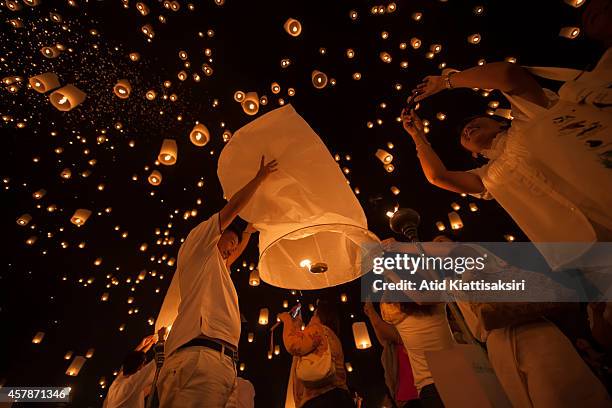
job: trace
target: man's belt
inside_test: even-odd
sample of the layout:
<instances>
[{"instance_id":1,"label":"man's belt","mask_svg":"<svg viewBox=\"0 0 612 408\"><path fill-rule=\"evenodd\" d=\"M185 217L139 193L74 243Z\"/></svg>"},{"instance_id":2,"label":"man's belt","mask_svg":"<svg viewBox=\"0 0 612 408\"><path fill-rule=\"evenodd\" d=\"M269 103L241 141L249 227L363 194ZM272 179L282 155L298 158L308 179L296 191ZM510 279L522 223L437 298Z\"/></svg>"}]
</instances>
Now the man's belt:
<instances>
[{"instance_id":1,"label":"man's belt","mask_svg":"<svg viewBox=\"0 0 612 408\"><path fill-rule=\"evenodd\" d=\"M229 357L235 362L239 361L238 360L238 352L219 342L212 340L201 338L196 338L178 347L179 350L184 348L191 347L204 347L212 349L216 351L222 352Z\"/></svg>"}]
</instances>

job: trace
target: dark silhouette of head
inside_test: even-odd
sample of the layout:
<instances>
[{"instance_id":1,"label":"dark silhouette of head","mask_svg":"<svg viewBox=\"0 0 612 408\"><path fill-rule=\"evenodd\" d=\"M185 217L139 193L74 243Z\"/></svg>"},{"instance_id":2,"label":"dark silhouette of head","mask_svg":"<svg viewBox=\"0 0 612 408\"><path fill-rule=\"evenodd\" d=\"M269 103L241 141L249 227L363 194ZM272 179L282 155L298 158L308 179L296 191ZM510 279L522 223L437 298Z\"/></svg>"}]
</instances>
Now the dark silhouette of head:
<instances>
[{"instance_id":1,"label":"dark silhouette of head","mask_svg":"<svg viewBox=\"0 0 612 408\"><path fill-rule=\"evenodd\" d=\"M338 313L337 309L335 305L325 300L320 300L317 305L315 315L323 325L329 327L338 337L339 333L339 320Z\"/></svg>"},{"instance_id":2,"label":"dark silhouette of head","mask_svg":"<svg viewBox=\"0 0 612 408\"><path fill-rule=\"evenodd\" d=\"M146 356L144 352L140 351L132 351L126 355L123 361L122 368L123 374L127 376L136 373L139 369L143 367L146 361Z\"/></svg>"}]
</instances>

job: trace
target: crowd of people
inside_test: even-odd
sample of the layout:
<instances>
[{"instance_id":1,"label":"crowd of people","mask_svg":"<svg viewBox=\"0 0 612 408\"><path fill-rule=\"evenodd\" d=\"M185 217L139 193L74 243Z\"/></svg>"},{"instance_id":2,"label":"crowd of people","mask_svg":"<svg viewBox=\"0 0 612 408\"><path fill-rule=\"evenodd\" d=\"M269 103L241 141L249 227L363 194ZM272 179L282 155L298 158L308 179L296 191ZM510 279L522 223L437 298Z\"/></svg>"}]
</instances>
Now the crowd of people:
<instances>
[{"instance_id":1,"label":"crowd of people","mask_svg":"<svg viewBox=\"0 0 612 408\"><path fill-rule=\"evenodd\" d=\"M592 243L612 241L612 54L609 47L594 68L566 79L557 93L541 87L533 74L546 75L545 70L529 70L508 62L491 63L465 70L427 77L413 92L409 105L402 113L402 125L414 141L423 172L432 185L451 191L497 201L536 246L543 242L575 242ZM471 343L483 348L510 405L517 407L612 407L612 401L604 384L611 374L603 357L612 351L612 303L607 302L605 287L600 301L587 305L498 304L458 302L381 302L379 307L367 301L363 309L382 348L381 362L384 369L387 394L383 407L445 407L427 353L452 349L456 344ZM253 407L255 391L252 384L235 374L241 321L237 295L228 268L241 254L255 230L250 224L244 231L236 227L236 218L258 189L282 164L262 157L258 173L218 212L192 230L179 250L177 270L181 296L178 314L169 334L148 337L124 359L122 369L109 389L105 408L145 406L176 407ZM340 320L333 304L319 301L312 319L305 325L298 310L280 314L285 349L293 356L285 407L301 408L361 406L362 400L349 392L344 357L338 330ZM436 93L457 88L497 89L503 92L511 104L512 121L490 116L470 117L460 131L460 143L469 154L484 158L487 164L469 171L448 170L427 140L424 126L413 107ZM585 32L608 47L612 46L611 1L592 0L584 15ZM556 250L554 246L541 246L540 251L553 272L590 255L588 251ZM588 315L590 335L575 338L560 317L577 316L582 312ZM154 361L146 362L145 355L156 341L164 353ZM584 270L584 279L597 285L597 278L611 270ZM397 250L403 244L387 240L385 250ZM447 311L452 306L459 310L460 317ZM466 250L478 252L486 250L472 246ZM467 332L456 328L464 322ZM449 241L443 235L434 241Z\"/></svg>"}]
</instances>

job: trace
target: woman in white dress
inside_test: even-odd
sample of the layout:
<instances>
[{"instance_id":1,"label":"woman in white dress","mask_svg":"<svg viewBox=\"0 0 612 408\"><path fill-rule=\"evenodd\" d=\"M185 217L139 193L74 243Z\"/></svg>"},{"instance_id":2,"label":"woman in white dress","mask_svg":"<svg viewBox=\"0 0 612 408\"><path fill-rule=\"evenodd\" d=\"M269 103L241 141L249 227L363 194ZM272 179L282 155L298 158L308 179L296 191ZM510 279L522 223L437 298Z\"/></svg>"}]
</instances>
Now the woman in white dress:
<instances>
[{"instance_id":1,"label":"woman in white dress","mask_svg":"<svg viewBox=\"0 0 612 408\"><path fill-rule=\"evenodd\" d=\"M497 200L539 249L553 269L564 267L577 260L590 249L590 244L599 241L612 241L612 132L612 114L587 103L562 100L554 93L541 87L527 70L510 63L492 63L447 75L427 77L415 90L417 102L445 89L464 88L499 89L511 101L513 121L509 124L484 116L471 119L461 131L461 145L475 156L479 155L488 159L488 164L470 171L449 171L427 141L421 121L413 111L402 113L403 127L413 138L423 170L430 183L450 191L471 194L481 198ZM538 244L552 242L581 242L586 244L560 249L554 246Z\"/></svg>"}]
</instances>

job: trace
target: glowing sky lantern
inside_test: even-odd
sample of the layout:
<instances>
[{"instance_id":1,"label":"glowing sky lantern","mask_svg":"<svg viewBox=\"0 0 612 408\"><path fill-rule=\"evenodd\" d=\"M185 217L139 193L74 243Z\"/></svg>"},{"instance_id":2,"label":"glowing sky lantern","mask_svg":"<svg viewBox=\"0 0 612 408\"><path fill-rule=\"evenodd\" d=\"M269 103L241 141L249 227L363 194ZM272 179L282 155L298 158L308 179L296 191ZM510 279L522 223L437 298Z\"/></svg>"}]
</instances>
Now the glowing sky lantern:
<instances>
[{"instance_id":1,"label":"glowing sky lantern","mask_svg":"<svg viewBox=\"0 0 612 408\"><path fill-rule=\"evenodd\" d=\"M260 311L259 315L258 322L260 325L267 325L269 321L269 312L268 308L261 308Z\"/></svg>"},{"instance_id":2,"label":"glowing sky lantern","mask_svg":"<svg viewBox=\"0 0 612 408\"><path fill-rule=\"evenodd\" d=\"M284 24L284 28L286 32L290 35L294 37L296 37L300 35L302 31L302 27L300 22L298 20L291 18L289 18Z\"/></svg>"},{"instance_id":3,"label":"glowing sky lantern","mask_svg":"<svg viewBox=\"0 0 612 408\"><path fill-rule=\"evenodd\" d=\"M243 91L235 91L234 96L234 100L237 102L241 103L244 99L246 95Z\"/></svg>"},{"instance_id":4,"label":"glowing sky lantern","mask_svg":"<svg viewBox=\"0 0 612 408\"><path fill-rule=\"evenodd\" d=\"M48 91L58 88L60 85L59 79L55 73L48 72L43 74L37 75L29 78L29 83L32 89L40 93L45 93Z\"/></svg>"},{"instance_id":5,"label":"glowing sky lantern","mask_svg":"<svg viewBox=\"0 0 612 408\"><path fill-rule=\"evenodd\" d=\"M142 16L144 16L148 15L150 11L148 6L145 3L141 2L137 2L136 4L136 8Z\"/></svg>"},{"instance_id":6,"label":"glowing sky lantern","mask_svg":"<svg viewBox=\"0 0 612 408\"><path fill-rule=\"evenodd\" d=\"M388 164L392 162L393 160L393 155L392 155L388 152L382 149L378 149L376 152L376 157L384 164Z\"/></svg>"},{"instance_id":7,"label":"glowing sky lantern","mask_svg":"<svg viewBox=\"0 0 612 408\"><path fill-rule=\"evenodd\" d=\"M472 44L476 44L480 43L481 39L481 35L477 33L473 34L472 33L469 37L468 35L467 41Z\"/></svg>"},{"instance_id":8,"label":"glowing sky lantern","mask_svg":"<svg viewBox=\"0 0 612 408\"><path fill-rule=\"evenodd\" d=\"M447 228L446 227L443 222L439 221L435 224L438 231L443 231Z\"/></svg>"},{"instance_id":9,"label":"glowing sky lantern","mask_svg":"<svg viewBox=\"0 0 612 408\"><path fill-rule=\"evenodd\" d=\"M566 4L576 8L580 7L584 4L586 0L564 0Z\"/></svg>"},{"instance_id":10,"label":"glowing sky lantern","mask_svg":"<svg viewBox=\"0 0 612 408\"><path fill-rule=\"evenodd\" d=\"M277 82L273 82L271 85L271 90L273 94L277 94L281 91L281 87L280 86Z\"/></svg>"},{"instance_id":11,"label":"glowing sky lantern","mask_svg":"<svg viewBox=\"0 0 612 408\"><path fill-rule=\"evenodd\" d=\"M33 217L29 214L22 214L16 221L17 225L22 226L27 226L31 220L32 218Z\"/></svg>"},{"instance_id":12,"label":"glowing sky lantern","mask_svg":"<svg viewBox=\"0 0 612 408\"><path fill-rule=\"evenodd\" d=\"M317 89L323 89L327 85L328 79L326 74L320 71L316 70L313 70L311 74L311 78L313 86Z\"/></svg>"},{"instance_id":13,"label":"glowing sky lantern","mask_svg":"<svg viewBox=\"0 0 612 408\"><path fill-rule=\"evenodd\" d=\"M82 368L86 361L85 357L81 356L76 356L74 358L69 366L66 371L66 375L71 376L77 376Z\"/></svg>"},{"instance_id":14,"label":"glowing sky lantern","mask_svg":"<svg viewBox=\"0 0 612 408\"><path fill-rule=\"evenodd\" d=\"M141 27L141 32L150 39L154 38L155 34L155 33L151 24L146 24Z\"/></svg>"},{"instance_id":15,"label":"glowing sky lantern","mask_svg":"<svg viewBox=\"0 0 612 408\"><path fill-rule=\"evenodd\" d=\"M122 99L126 99L130 97L131 91L131 86L130 82L126 79L121 79L114 85L113 90L114 94L118 97Z\"/></svg>"},{"instance_id":16,"label":"glowing sky lantern","mask_svg":"<svg viewBox=\"0 0 612 408\"><path fill-rule=\"evenodd\" d=\"M128 54L129 59L133 62L136 62L140 60L140 54L137 52L132 52Z\"/></svg>"},{"instance_id":17,"label":"glowing sky lantern","mask_svg":"<svg viewBox=\"0 0 612 408\"><path fill-rule=\"evenodd\" d=\"M43 332L37 332L33 338L32 341L33 344L37 344L41 343L45 335L45 333Z\"/></svg>"},{"instance_id":18,"label":"glowing sky lantern","mask_svg":"<svg viewBox=\"0 0 612 408\"><path fill-rule=\"evenodd\" d=\"M160 185L162 181L162 177L161 173L157 170L153 170L148 177L148 181L151 185L156 186Z\"/></svg>"},{"instance_id":19,"label":"glowing sky lantern","mask_svg":"<svg viewBox=\"0 0 612 408\"><path fill-rule=\"evenodd\" d=\"M83 102L86 98L86 93L82 91L72 84L69 84L56 90L49 95L49 99L52 105L57 109L61 111L69 111Z\"/></svg>"},{"instance_id":20,"label":"glowing sky lantern","mask_svg":"<svg viewBox=\"0 0 612 408\"><path fill-rule=\"evenodd\" d=\"M85 209L77 209L71 218L71 222L75 225L79 227L85 224L88 219L92 213L92 211Z\"/></svg>"},{"instance_id":21,"label":"glowing sky lantern","mask_svg":"<svg viewBox=\"0 0 612 408\"><path fill-rule=\"evenodd\" d=\"M559 33L559 36L570 39L574 39L578 37L580 33L580 29L577 27L562 27Z\"/></svg>"},{"instance_id":22,"label":"glowing sky lantern","mask_svg":"<svg viewBox=\"0 0 612 408\"><path fill-rule=\"evenodd\" d=\"M383 52L385 51L381 52L380 52L379 56L381 60L385 63L390 63L392 62L392 58L390 54L387 52Z\"/></svg>"},{"instance_id":23,"label":"glowing sky lantern","mask_svg":"<svg viewBox=\"0 0 612 408\"><path fill-rule=\"evenodd\" d=\"M259 271L256 269L255 269L251 271L249 275L249 285L252 286L259 286L260 284L260 280Z\"/></svg>"},{"instance_id":24,"label":"glowing sky lantern","mask_svg":"<svg viewBox=\"0 0 612 408\"><path fill-rule=\"evenodd\" d=\"M454 211L449 213L448 212L448 216L451 227L453 230L457 230L463 228L463 223L459 214Z\"/></svg>"},{"instance_id":25,"label":"glowing sky lantern","mask_svg":"<svg viewBox=\"0 0 612 408\"><path fill-rule=\"evenodd\" d=\"M241 103L243 110L246 114L251 116L256 115L259 110L259 100L258 96L256 92L248 92Z\"/></svg>"},{"instance_id":26,"label":"glowing sky lantern","mask_svg":"<svg viewBox=\"0 0 612 408\"><path fill-rule=\"evenodd\" d=\"M161 164L169 166L169 165L173 165L176 163L178 154L176 141L173 139L164 139L158 156L158 160Z\"/></svg>"},{"instance_id":27,"label":"glowing sky lantern","mask_svg":"<svg viewBox=\"0 0 612 408\"><path fill-rule=\"evenodd\" d=\"M355 322L352 324L352 328L355 344L358 349L366 349L371 347L371 342L367 327L365 322Z\"/></svg>"},{"instance_id":28,"label":"glowing sky lantern","mask_svg":"<svg viewBox=\"0 0 612 408\"><path fill-rule=\"evenodd\" d=\"M145 95L146 99L150 101L155 99L157 95L157 93L153 90L148 90Z\"/></svg>"},{"instance_id":29,"label":"glowing sky lantern","mask_svg":"<svg viewBox=\"0 0 612 408\"><path fill-rule=\"evenodd\" d=\"M52 58L56 58L60 55L60 51L57 47L53 46L45 46L40 49L41 54L45 57L52 59Z\"/></svg>"},{"instance_id":30,"label":"glowing sky lantern","mask_svg":"<svg viewBox=\"0 0 612 408\"><path fill-rule=\"evenodd\" d=\"M209 142L210 138L209 131L205 125L201 123L197 123L194 127L190 133L190 141L195 145L199 147L205 146Z\"/></svg>"},{"instance_id":31,"label":"glowing sky lantern","mask_svg":"<svg viewBox=\"0 0 612 408\"><path fill-rule=\"evenodd\" d=\"M218 164L218 175L226 198L230 198L251 179L257 171L262 156L278 160L280 169L260 186L251 202L241 211L240 216L254 225L259 232L259 273L262 280L272 285L289 289L318 289L352 281L367 272L371 259L370 247L377 247L378 239L367 230L367 221L361 207L338 165L318 136L289 104L270 112L236 131L221 153Z\"/></svg>"},{"instance_id":32,"label":"glowing sky lantern","mask_svg":"<svg viewBox=\"0 0 612 408\"><path fill-rule=\"evenodd\" d=\"M422 43L420 39L416 37L412 37L410 41L410 44L413 49L417 49L420 48Z\"/></svg>"}]
</instances>

